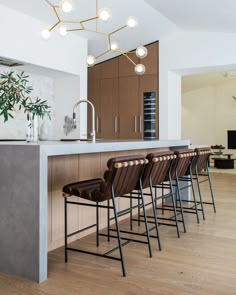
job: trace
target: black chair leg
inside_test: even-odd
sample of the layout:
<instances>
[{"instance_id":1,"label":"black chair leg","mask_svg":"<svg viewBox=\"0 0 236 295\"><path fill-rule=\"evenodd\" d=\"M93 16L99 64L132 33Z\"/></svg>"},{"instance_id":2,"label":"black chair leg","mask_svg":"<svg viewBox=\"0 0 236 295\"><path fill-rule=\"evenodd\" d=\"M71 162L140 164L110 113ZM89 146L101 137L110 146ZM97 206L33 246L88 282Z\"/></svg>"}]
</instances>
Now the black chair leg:
<instances>
[{"instance_id":1,"label":"black chair leg","mask_svg":"<svg viewBox=\"0 0 236 295\"><path fill-rule=\"evenodd\" d=\"M95 204L97 205L96 208L96 246L99 247L99 211L98 202Z\"/></svg>"},{"instance_id":2,"label":"black chair leg","mask_svg":"<svg viewBox=\"0 0 236 295\"><path fill-rule=\"evenodd\" d=\"M207 172L209 185L211 194L212 201L214 212L215 214L216 212L216 208L215 203L213 190L212 186L211 179L208 167L207 165L206 170Z\"/></svg>"},{"instance_id":3,"label":"black chair leg","mask_svg":"<svg viewBox=\"0 0 236 295\"><path fill-rule=\"evenodd\" d=\"M67 247L67 201L65 197L64 202L64 209L65 225L64 231L65 245L64 251L65 257L65 262L66 264L68 260Z\"/></svg>"},{"instance_id":4,"label":"black chair leg","mask_svg":"<svg viewBox=\"0 0 236 295\"><path fill-rule=\"evenodd\" d=\"M176 197L178 198L180 206L181 214L183 225L184 233L188 232L186 230L186 228L184 214L183 208L181 195L179 181L177 175L176 177L177 192Z\"/></svg>"},{"instance_id":5,"label":"black chair leg","mask_svg":"<svg viewBox=\"0 0 236 295\"><path fill-rule=\"evenodd\" d=\"M132 192L130 195L130 229L132 232L133 228L133 207L132 196Z\"/></svg>"},{"instance_id":6,"label":"black chair leg","mask_svg":"<svg viewBox=\"0 0 236 295\"><path fill-rule=\"evenodd\" d=\"M150 235L148 226L147 217L145 205L144 200L142 189L141 188L140 192L142 204L140 205L142 205L144 218L145 227L147 238L149 252L149 256L152 257L152 253L150 239ZM141 180L140 183L140 188L142 187L141 184Z\"/></svg>"},{"instance_id":7,"label":"black chair leg","mask_svg":"<svg viewBox=\"0 0 236 295\"><path fill-rule=\"evenodd\" d=\"M119 225L117 212L116 207L114 191L113 187L112 185L111 191L113 206L114 211L114 215L116 227L118 243L120 255L122 270L123 276L126 277L126 274L124 261L122 245L121 240L120 229Z\"/></svg>"},{"instance_id":8,"label":"black chair leg","mask_svg":"<svg viewBox=\"0 0 236 295\"><path fill-rule=\"evenodd\" d=\"M164 195L164 186L162 182L162 215L164 215L164 209L165 201L163 197Z\"/></svg>"},{"instance_id":9,"label":"black chair leg","mask_svg":"<svg viewBox=\"0 0 236 295\"><path fill-rule=\"evenodd\" d=\"M179 239L180 237L180 233L179 229L178 218L176 208L176 203L174 197L174 192L172 183L170 180L169 184L170 182L170 190L172 203L173 207L174 215L176 225L177 235ZM182 217L183 219L183 216Z\"/></svg>"},{"instance_id":10,"label":"black chair leg","mask_svg":"<svg viewBox=\"0 0 236 295\"><path fill-rule=\"evenodd\" d=\"M109 243L110 241L110 208L109 210L110 204L110 200L108 200L107 203L108 208L107 211L108 209L107 214L107 239Z\"/></svg>"},{"instance_id":11,"label":"black chair leg","mask_svg":"<svg viewBox=\"0 0 236 295\"><path fill-rule=\"evenodd\" d=\"M197 170L196 168L196 178L198 190L200 202L202 214L203 220L205 220L205 214L204 207L202 199L201 189L200 186L200 182Z\"/></svg>"},{"instance_id":12,"label":"black chair leg","mask_svg":"<svg viewBox=\"0 0 236 295\"><path fill-rule=\"evenodd\" d=\"M194 187L192 173L190 168L190 178L192 193L194 202L195 210L197 221L198 225L200 223L199 219L198 208L198 204L197 204L195 192Z\"/></svg>"},{"instance_id":13,"label":"black chair leg","mask_svg":"<svg viewBox=\"0 0 236 295\"><path fill-rule=\"evenodd\" d=\"M156 231L158 243L159 252L160 251L162 250L160 238L159 231L158 223L157 212L156 205L154 199L152 187L152 185L149 180L150 186L150 193L152 204L153 211L155 224Z\"/></svg>"},{"instance_id":14,"label":"black chair leg","mask_svg":"<svg viewBox=\"0 0 236 295\"><path fill-rule=\"evenodd\" d=\"M139 196L140 192L138 190L138 225L139 227L141 223L140 222L141 213L140 210L141 205L140 202L140 194Z\"/></svg>"}]
</instances>

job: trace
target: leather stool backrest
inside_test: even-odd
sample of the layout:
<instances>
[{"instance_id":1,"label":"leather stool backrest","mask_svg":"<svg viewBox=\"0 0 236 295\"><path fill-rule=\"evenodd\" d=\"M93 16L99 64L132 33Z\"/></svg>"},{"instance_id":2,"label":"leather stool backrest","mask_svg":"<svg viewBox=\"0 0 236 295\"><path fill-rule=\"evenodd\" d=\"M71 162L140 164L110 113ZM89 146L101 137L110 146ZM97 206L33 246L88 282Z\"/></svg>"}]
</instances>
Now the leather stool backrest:
<instances>
[{"instance_id":1,"label":"leather stool backrest","mask_svg":"<svg viewBox=\"0 0 236 295\"><path fill-rule=\"evenodd\" d=\"M131 193L135 189L136 185L140 178L143 171L144 167L148 161L143 155L132 155L128 156L112 158L107 162L107 166L109 170L105 171L104 177L105 181L102 189L105 196L110 196L112 184L114 191L116 197Z\"/></svg>"},{"instance_id":2,"label":"leather stool backrest","mask_svg":"<svg viewBox=\"0 0 236 295\"><path fill-rule=\"evenodd\" d=\"M200 173L202 170L206 170L211 152L210 148L206 147L204 148L196 148L195 151L196 152L198 157L197 159L196 168L198 173Z\"/></svg>"},{"instance_id":3,"label":"leather stool backrest","mask_svg":"<svg viewBox=\"0 0 236 295\"><path fill-rule=\"evenodd\" d=\"M190 149L182 149L184 150L175 151L177 158L173 165L171 173L171 177L174 181L176 179L176 175L175 173L177 172L178 177L182 177L186 175L188 175L188 171L192 160L196 155L196 153L194 150Z\"/></svg>"},{"instance_id":4,"label":"leather stool backrest","mask_svg":"<svg viewBox=\"0 0 236 295\"><path fill-rule=\"evenodd\" d=\"M145 188L149 187L149 177L151 177L152 185L156 185L160 184L167 178L168 178L169 169L172 162L176 157L176 156L173 151L162 151L164 152L151 153L147 155L148 163L145 168L144 173L142 177L142 184L143 188Z\"/></svg>"}]
</instances>

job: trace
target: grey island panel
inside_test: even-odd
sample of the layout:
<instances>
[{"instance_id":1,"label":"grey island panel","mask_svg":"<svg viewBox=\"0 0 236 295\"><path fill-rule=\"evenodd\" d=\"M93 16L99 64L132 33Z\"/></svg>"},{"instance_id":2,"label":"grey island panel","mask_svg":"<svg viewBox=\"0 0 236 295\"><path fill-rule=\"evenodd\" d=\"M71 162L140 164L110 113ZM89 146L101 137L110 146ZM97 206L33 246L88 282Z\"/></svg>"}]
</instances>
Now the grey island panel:
<instances>
[{"instance_id":1,"label":"grey island panel","mask_svg":"<svg viewBox=\"0 0 236 295\"><path fill-rule=\"evenodd\" d=\"M31 279L35 281L39 281L39 199L39 147L37 146L1 145L0 152L0 198L1 202L0 209L0 272L4 272Z\"/></svg>"}]
</instances>

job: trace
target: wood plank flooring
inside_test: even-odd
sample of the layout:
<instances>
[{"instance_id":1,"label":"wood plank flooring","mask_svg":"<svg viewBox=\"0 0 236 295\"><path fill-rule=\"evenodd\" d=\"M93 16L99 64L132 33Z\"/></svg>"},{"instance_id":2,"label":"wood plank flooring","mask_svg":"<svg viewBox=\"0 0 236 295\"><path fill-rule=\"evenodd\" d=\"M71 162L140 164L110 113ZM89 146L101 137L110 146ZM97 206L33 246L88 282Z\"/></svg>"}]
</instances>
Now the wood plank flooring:
<instances>
[{"instance_id":1,"label":"wood plank flooring","mask_svg":"<svg viewBox=\"0 0 236 295\"><path fill-rule=\"evenodd\" d=\"M140 295L147 294L152 295L156 294L167 295L203 295L207 294L222 295L236 295L236 175L224 174L212 174L213 185L216 199L217 213L213 213L212 207L206 207L206 221L197 225L195 215L187 214L187 234L182 233L180 239L177 238L175 228L161 226L160 230L163 249L160 253L157 249L157 242L152 238L153 257L149 259L146 245L131 243L124 247L127 275L126 279L121 276L120 262L97 257L89 256L79 253L70 252L68 265L64 263L63 248L57 249L49 253L49 277L46 282L39 284L5 274L0 274L0 295L81 295L99 294L106 295ZM94 234L82 239L81 244L89 248L94 245ZM209 197L209 191L204 183L205 199ZM108 247L106 242L101 247L103 251Z\"/></svg>"}]
</instances>

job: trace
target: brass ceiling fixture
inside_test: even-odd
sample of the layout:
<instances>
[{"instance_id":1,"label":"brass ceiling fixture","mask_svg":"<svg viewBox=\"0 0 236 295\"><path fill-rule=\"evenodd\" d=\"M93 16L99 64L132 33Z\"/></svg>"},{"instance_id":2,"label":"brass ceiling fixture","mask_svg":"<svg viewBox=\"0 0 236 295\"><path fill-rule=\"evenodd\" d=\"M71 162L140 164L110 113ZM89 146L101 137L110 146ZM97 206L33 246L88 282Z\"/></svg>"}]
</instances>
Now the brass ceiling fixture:
<instances>
[{"instance_id":1,"label":"brass ceiling fixture","mask_svg":"<svg viewBox=\"0 0 236 295\"><path fill-rule=\"evenodd\" d=\"M119 45L117 41L112 41L112 36L118 32L128 27L133 28L137 25L137 21L135 17L129 17L125 25L109 33L103 32L98 29L98 20L107 21L111 18L111 12L109 8L98 9L98 0L96 0L96 16L88 19L80 20L65 20L60 17L59 11L61 10L65 13L70 13L73 8L71 0L65 0L61 1L59 5L54 5L48 0L44 0L49 4L53 10L56 16L57 20L55 24L51 28L42 30L42 37L45 39L49 39L53 30L60 25L62 24L64 25L60 27L59 32L64 37L68 32L81 31L87 31L106 36L108 39L108 49L100 54L96 56L90 55L87 56L87 63L89 66L93 66L98 58L106 54L111 51L120 53L124 56L134 65L134 69L137 74L141 75L145 73L145 66L142 64L136 64L128 54L130 53L119 49ZM142 59L146 57L148 53L147 48L143 46L139 46L135 52L137 57ZM96 23L96 27L93 31L93 29L86 28L86 24L93 21L97 22ZM80 25L80 27L71 29L66 28L66 24L71 25L75 24Z\"/></svg>"}]
</instances>

